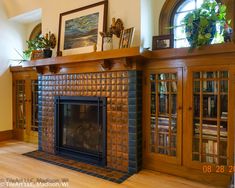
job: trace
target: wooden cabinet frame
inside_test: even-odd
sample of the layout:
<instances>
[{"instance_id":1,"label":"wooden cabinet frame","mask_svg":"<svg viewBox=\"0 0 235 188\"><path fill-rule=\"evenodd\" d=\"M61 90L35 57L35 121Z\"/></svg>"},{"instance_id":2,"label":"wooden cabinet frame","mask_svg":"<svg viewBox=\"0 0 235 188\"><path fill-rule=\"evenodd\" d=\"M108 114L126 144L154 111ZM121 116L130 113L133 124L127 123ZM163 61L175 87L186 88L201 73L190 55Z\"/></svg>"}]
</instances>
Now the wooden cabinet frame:
<instances>
[{"instance_id":1,"label":"wooden cabinet frame","mask_svg":"<svg viewBox=\"0 0 235 188\"><path fill-rule=\"evenodd\" d=\"M35 143L39 142L38 141L38 134L36 131L32 131L31 129L32 109L32 88L31 84L32 80L37 80L37 76L36 72L32 70L28 71L22 71L17 70L15 73L13 68L12 73L13 71L13 134L14 138L24 141ZM24 81L25 95L24 105L25 109L25 128L19 128L17 125L17 107L18 109L16 102L16 87L17 81Z\"/></svg>"},{"instance_id":2,"label":"wooden cabinet frame","mask_svg":"<svg viewBox=\"0 0 235 188\"><path fill-rule=\"evenodd\" d=\"M147 71L144 76L146 84L144 84L144 90L146 91L145 96L146 99L143 105L145 109L146 115L144 118L145 125L143 126L146 127L146 128L144 132L145 138L145 143L144 148L146 155L147 160L152 160L167 161L170 163L175 164L181 164L182 162L181 158L182 146L181 144L182 140L182 68L169 68L171 69L166 69ZM177 144L176 150L177 152L176 157L172 156L167 156L162 154L154 153L150 153L150 148L149 146L150 138L150 94L151 96L150 89L150 82L149 80L150 74L160 74L163 73L176 73L177 75L177 104L176 108L177 114L177 140L176 144ZM155 109L157 110L156 114L158 114L158 108ZM158 102L156 100L156 106Z\"/></svg>"},{"instance_id":3,"label":"wooden cabinet frame","mask_svg":"<svg viewBox=\"0 0 235 188\"><path fill-rule=\"evenodd\" d=\"M229 89L228 93L229 99L228 104L228 136L227 155L229 159L228 165L234 166L234 142L235 106L235 59L234 52L229 52L230 48L230 45L218 46L220 45L214 45L211 49L197 50L191 53L186 52L187 49L174 49L154 51L148 54L148 58L143 67L144 76L143 87L143 134L143 149L143 167L145 168L163 172L215 185L224 187L230 184L232 173L223 172L223 173L216 172L216 167L221 166L192 160L192 135L193 125L192 120L193 116L192 111L193 108L192 103L192 86L192 72L197 71L218 71L225 70L229 71ZM181 88L182 98L177 100L182 103L181 142L181 153L176 161L168 157L155 155L149 152L149 146L148 146L150 118L149 113L150 106L149 87L149 74L154 73L163 72L169 70L175 70L177 69L182 70ZM206 173L202 170L206 165L213 168L212 172Z\"/></svg>"}]
</instances>

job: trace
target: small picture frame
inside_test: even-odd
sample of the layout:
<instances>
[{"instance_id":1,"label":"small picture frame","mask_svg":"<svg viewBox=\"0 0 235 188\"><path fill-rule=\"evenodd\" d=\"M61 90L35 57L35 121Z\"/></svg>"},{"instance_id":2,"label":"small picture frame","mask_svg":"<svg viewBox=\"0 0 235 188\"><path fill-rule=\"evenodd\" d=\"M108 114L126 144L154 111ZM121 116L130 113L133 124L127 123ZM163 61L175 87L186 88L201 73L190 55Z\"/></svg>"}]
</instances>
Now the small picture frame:
<instances>
[{"instance_id":1,"label":"small picture frame","mask_svg":"<svg viewBox=\"0 0 235 188\"><path fill-rule=\"evenodd\" d=\"M165 49L172 48L173 42L173 36L171 35L162 35L160 36L153 36L152 45L152 50Z\"/></svg>"},{"instance_id":2,"label":"small picture frame","mask_svg":"<svg viewBox=\"0 0 235 188\"><path fill-rule=\"evenodd\" d=\"M130 48L132 44L134 35L135 28L133 27L131 28L125 29L121 31L120 39L119 44L119 48Z\"/></svg>"}]
</instances>

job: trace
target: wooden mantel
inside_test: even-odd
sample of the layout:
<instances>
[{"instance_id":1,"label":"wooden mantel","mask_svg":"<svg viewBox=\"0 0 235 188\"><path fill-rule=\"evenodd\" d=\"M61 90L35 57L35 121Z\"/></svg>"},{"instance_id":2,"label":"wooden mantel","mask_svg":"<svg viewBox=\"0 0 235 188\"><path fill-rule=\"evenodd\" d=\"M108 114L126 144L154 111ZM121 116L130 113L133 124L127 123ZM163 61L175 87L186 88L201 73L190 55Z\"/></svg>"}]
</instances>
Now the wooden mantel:
<instances>
[{"instance_id":1,"label":"wooden mantel","mask_svg":"<svg viewBox=\"0 0 235 188\"><path fill-rule=\"evenodd\" d=\"M23 62L23 68L35 67L39 73L46 73L45 68L48 68L49 72L54 73L58 72L63 73L63 68L73 67L73 68L77 67L79 69L84 71L86 65L86 71L89 71L110 70L136 69L137 65L137 61L141 58L140 50L139 47L134 47L132 48L116 49L114 50L95 52L80 54L65 56L56 57L50 58L27 61Z\"/></svg>"},{"instance_id":2,"label":"wooden mantel","mask_svg":"<svg viewBox=\"0 0 235 188\"><path fill-rule=\"evenodd\" d=\"M30 61L23 62L22 69L31 68L36 68L38 73L54 73L93 72L108 70L141 70L145 67L142 66L149 66L144 62L149 62L154 61L155 65L157 60L160 63L166 60L170 60L173 62L180 61L180 64L187 59L205 57L218 55L235 56L235 43L225 43L223 44L216 44L203 47L199 49L195 49L191 52L189 52L189 48L171 49L167 49L152 51L147 51L141 52L139 47L128 48L122 49L118 49L106 51L95 52L80 54L65 56L34 60Z\"/></svg>"},{"instance_id":3,"label":"wooden mantel","mask_svg":"<svg viewBox=\"0 0 235 188\"><path fill-rule=\"evenodd\" d=\"M188 48L178 48L164 49L152 51L146 51L141 54L143 56L144 56L149 59L161 60L166 59L183 59L197 57L204 56L208 56L222 54L228 54L235 53L235 44L232 42L230 43L215 44L201 47L197 49L193 49L191 50Z\"/></svg>"}]
</instances>

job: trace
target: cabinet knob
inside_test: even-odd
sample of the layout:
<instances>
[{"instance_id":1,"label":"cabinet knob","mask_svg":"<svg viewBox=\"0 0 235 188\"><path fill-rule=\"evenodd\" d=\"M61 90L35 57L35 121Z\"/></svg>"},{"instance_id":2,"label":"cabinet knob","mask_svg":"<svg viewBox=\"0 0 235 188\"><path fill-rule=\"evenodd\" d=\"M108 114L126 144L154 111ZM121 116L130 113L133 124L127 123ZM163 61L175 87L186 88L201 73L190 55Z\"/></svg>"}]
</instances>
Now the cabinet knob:
<instances>
[{"instance_id":1,"label":"cabinet knob","mask_svg":"<svg viewBox=\"0 0 235 188\"><path fill-rule=\"evenodd\" d=\"M180 106L179 105L178 110L182 110L182 106Z\"/></svg>"},{"instance_id":2,"label":"cabinet knob","mask_svg":"<svg viewBox=\"0 0 235 188\"><path fill-rule=\"evenodd\" d=\"M192 107L189 107L188 110L191 111L192 109Z\"/></svg>"}]
</instances>

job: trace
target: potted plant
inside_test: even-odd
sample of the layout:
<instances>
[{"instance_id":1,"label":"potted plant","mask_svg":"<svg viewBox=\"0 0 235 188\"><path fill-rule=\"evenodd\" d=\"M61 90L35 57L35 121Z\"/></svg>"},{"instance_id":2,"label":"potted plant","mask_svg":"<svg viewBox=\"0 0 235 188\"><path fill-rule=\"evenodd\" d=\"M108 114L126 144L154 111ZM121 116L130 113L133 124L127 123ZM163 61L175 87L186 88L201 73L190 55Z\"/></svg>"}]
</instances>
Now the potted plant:
<instances>
[{"instance_id":1,"label":"potted plant","mask_svg":"<svg viewBox=\"0 0 235 188\"><path fill-rule=\"evenodd\" d=\"M30 60L31 58L32 53L33 51L37 51L43 49L43 44L42 44L40 35L39 35L33 39L29 40L26 41L27 45L27 50L23 51L23 59L26 60Z\"/></svg>"},{"instance_id":2,"label":"potted plant","mask_svg":"<svg viewBox=\"0 0 235 188\"><path fill-rule=\"evenodd\" d=\"M52 50L50 50L54 48L56 44L56 40L54 34L52 34L49 32L50 33L46 33L45 36L44 35L41 39L43 46L43 50L44 58L50 58L52 55Z\"/></svg>"},{"instance_id":3,"label":"potted plant","mask_svg":"<svg viewBox=\"0 0 235 188\"><path fill-rule=\"evenodd\" d=\"M56 44L56 40L54 34L52 34L49 32L50 33L46 33L45 36L41 35L39 35L35 38L27 41L26 42L28 46L27 50L23 51L23 59L25 60L29 60L31 57L33 51L42 51L43 49L43 56L44 58L48 58L52 56L52 50L55 46Z\"/></svg>"},{"instance_id":4,"label":"potted plant","mask_svg":"<svg viewBox=\"0 0 235 188\"><path fill-rule=\"evenodd\" d=\"M211 43L215 36L219 39L217 42L224 42L223 38L224 28L225 24L229 24L231 22L226 20L226 6L216 2L215 0L211 1L212 0L205 0L201 7L193 11L188 13L185 17L182 22L185 26L185 29L186 37L191 47L192 48L196 48L205 45L212 44Z\"/></svg>"}]
</instances>

